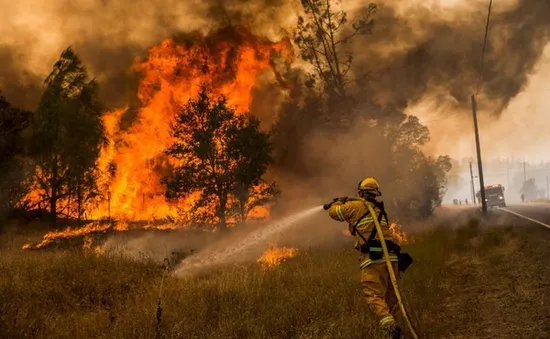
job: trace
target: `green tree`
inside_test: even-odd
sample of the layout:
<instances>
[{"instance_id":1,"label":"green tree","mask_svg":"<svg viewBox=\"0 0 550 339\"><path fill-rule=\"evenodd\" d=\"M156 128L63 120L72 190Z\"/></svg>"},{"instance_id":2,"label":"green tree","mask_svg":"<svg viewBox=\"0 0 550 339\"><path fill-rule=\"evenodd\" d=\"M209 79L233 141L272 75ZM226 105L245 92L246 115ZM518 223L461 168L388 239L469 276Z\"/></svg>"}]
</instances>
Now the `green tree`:
<instances>
[{"instance_id":1,"label":"green tree","mask_svg":"<svg viewBox=\"0 0 550 339\"><path fill-rule=\"evenodd\" d=\"M172 134L176 141L165 152L179 163L174 169L173 175L163 180L167 187L166 196L170 199L186 197L194 193L200 193L200 198L195 201L193 208L195 221L210 222L218 222L221 228L226 228L228 218L235 216L243 223L253 207L264 205L276 196L277 191L274 183L266 183L262 178L271 162L271 147L268 134L259 130L259 120L247 114L239 115L227 105L226 98L222 96L214 100L208 95L207 88L203 85L197 98L189 101L185 106L180 108L175 122L172 127Z\"/></svg>"},{"instance_id":2,"label":"green tree","mask_svg":"<svg viewBox=\"0 0 550 339\"><path fill-rule=\"evenodd\" d=\"M0 173L2 173L0 180L0 216L5 216L8 212L12 211L27 193L26 181L28 178L28 170L24 156L23 139L21 133L29 124L32 114L33 113L16 108L10 105L0 91Z\"/></svg>"},{"instance_id":3,"label":"green tree","mask_svg":"<svg viewBox=\"0 0 550 339\"><path fill-rule=\"evenodd\" d=\"M95 81L89 79L86 71L79 58L69 47L62 53L60 58L55 64L52 71L45 81L45 88L37 111L32 121L32 131L29 144L29 150L36 163L35 188L39 190L42 198L48 202L52 225L55 225L58 214L82 219L86 203L97 194L96 183L96 163L102 144L106 142L101 118L102 108L98 98L98 88Z\"/></svg>"}]
</instances>

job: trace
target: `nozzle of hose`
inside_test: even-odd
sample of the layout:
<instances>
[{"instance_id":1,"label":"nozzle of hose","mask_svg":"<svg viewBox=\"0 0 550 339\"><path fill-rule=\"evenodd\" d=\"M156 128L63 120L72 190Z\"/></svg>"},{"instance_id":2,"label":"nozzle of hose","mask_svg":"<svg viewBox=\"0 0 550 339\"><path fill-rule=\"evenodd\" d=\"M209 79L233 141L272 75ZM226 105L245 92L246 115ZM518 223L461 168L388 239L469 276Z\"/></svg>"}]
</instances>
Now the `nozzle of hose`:
<instances>
[{"instance_id":1,"label":"nozzle of hose","mask_svg":"<svg viewBox=\"0 0 550 339\"><path fill-rule=\"evenodd\" d=\"M324 210L328 210L332 205L333 204L343 198L334 198L331 202L323 205Z\"/></svg>"}]
</instances>

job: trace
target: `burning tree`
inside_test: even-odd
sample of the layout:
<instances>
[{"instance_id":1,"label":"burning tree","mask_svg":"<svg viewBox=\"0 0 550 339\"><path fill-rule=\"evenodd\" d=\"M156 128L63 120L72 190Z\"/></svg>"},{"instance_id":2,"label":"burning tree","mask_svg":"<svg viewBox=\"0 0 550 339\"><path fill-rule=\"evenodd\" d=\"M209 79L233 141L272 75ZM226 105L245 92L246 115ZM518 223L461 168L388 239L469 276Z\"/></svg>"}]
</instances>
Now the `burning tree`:
<instances>
[{"instance_id":1,"label":"burning tree","mask_svg":"<svg viewBox=\"0 0 550 339\"><path fill-rule=\"evenodd\" d=\"M98 89L95 81L88 78L86 71L80 60L70 47L62 53L60 58L55 64L52 71L45 81L45 88L38 108L32 120L32 132L29 144L30 154L36 164L34 191L30 194L41 198L32 200L48 203L51 216L51 224L55 225L58 214L70 217L82 218L86 202L96 195L96 163L101 147L105 140L101 116L102 109L97 96Z\"/></svg>"},{"instance_id":2,"label":"burning tree","mask_svg":"<svg viewBox=\"0 0 550 339\"><path fill-rule=\"evenodd\" d=\"M207 87L203 85L196 99L190 99L186 105L180 108L171 130L175 141L165 152L177 162L173 175L163 179L167 187L166 196L170 199L185 197L195 193L200 195L192 208L195 221L209 222L216 219L221 228L225 228L229 220L237 216L243 223L254 208L265 204L275 197L277 190L274 183L266 183L262 178L272 160L269 135L259 130L259 120L248 114L236 114L235 110L229 107L225 96L220 96L214 100L209 95Z\"/></svg>"}]
</instances>

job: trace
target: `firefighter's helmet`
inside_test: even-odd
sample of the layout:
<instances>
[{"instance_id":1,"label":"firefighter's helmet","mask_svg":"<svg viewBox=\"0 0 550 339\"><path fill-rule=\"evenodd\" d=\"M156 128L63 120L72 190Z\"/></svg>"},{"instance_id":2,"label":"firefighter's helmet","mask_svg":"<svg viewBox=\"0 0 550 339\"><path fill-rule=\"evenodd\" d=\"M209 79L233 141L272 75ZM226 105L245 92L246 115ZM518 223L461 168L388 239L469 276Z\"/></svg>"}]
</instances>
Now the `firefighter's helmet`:
<instances>
[{"instance_id":1,"label":"firefighter's helmet","mask_svg":"<svg viewBox=\"0 0 550 339\"><path fill-rule=\"evenodd\" d=\"M358 190L374 196L380 196L382 195L380 191L378 182L375 178L371 177L367 177L358 184Z\"/></svg>"}]
</instances>

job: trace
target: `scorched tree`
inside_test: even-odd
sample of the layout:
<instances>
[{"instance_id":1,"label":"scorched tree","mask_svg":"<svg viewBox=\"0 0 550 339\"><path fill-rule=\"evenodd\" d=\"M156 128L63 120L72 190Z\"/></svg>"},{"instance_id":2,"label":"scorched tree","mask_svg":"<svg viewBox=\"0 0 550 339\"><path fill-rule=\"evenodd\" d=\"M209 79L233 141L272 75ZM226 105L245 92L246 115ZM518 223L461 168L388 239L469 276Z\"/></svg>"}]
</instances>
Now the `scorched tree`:
<instances>
[{"instance_id":1,"label":"scorched tree","mask_svg":"<svg viewBox=\"0 0 550 339\"><path fill-rule=\"evenodd\" d=\"M217 222L222 229L226 227L229 220L244 222L252 209L267 203L277 195L276 183L266 183L262 178L272 160L269 134L261 132L259 120L249 114L238 114L228 104L224 96L213 98L209 95L207 87L203 85L197 98L191 100L179 110L171 131L175 141L165 152L176 161L172 174L163 180L167 188L165 196L169 199L185 198L193 194L200 196L194 201L191 211L194 222L208 223Z\"/></svg>"},{"instance_id":2,"label":"scorched tree","mask_svg":"<svg viewBox=\"0 0 550 339\"><path fill-rule=\"evenodd\" d=\"M102 145L106 142L101 118L102 108L98 98L98 88L95 81L89 79L86 71L78 56L72 49L68 48L63 52L45 81L45 86L40 103L31 123L31 136L29 142L29 152L36 164L35 187L42 200L48 202L52 226L56 223L57 216L61 214L67 217L76 217L80 220L83 215L85 203L97 194L96 180L97 172L96 162Z\"/></svg>"}]
</instances>

